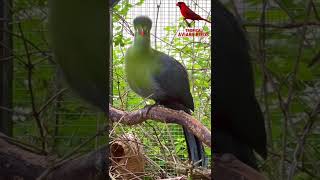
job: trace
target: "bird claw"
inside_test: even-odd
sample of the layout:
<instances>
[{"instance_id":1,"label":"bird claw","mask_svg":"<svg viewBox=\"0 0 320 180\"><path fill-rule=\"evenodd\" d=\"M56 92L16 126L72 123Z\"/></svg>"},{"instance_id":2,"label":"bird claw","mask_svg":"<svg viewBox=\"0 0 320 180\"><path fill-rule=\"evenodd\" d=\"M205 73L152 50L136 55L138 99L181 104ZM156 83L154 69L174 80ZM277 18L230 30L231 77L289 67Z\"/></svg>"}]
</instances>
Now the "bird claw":
<instances>
[{"instance_id":1,"label":"bird claw","mask_svg":"<svg viewBox=\"0 0 320 180\"><path fill-rule=\"evenodd\" d=\"M191 28L191 25L185 18L184 20L189 28L190 26Z\"/></svg>"},{"instance_id":2,"label":"bird claw","mask_svg":"<svg viewBox=\"0 0 320 180\"><path fill-rule=\"evenodd\" d=\"M147 110L146 114L148 114L150 110L154 107L159 105L160 104L156 103L152 105L146 105L143 107L148 109Z\"/></svg>"}]
</instances>

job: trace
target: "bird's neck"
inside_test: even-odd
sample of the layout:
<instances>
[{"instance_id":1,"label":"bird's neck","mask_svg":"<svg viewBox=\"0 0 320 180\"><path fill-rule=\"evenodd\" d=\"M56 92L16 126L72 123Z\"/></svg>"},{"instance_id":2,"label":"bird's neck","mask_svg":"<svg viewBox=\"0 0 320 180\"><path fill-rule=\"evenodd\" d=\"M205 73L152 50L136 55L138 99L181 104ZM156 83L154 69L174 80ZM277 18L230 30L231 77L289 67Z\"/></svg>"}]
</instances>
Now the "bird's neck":
<instances>
[{"instance_id":1,"label":"bird's neck","mask_svg":"<svg viewBox=\"0 0 320 180\"><path fill-rule=\"evenodd\" d=\"M136 51L143 53L147 53L151 52L152 48L151 49L150 36L148 38L147 36L143 37L139 35L138 35L136 36L135 36L134 40L133 47L135 50Z\"/></svg>"}]
</instances>

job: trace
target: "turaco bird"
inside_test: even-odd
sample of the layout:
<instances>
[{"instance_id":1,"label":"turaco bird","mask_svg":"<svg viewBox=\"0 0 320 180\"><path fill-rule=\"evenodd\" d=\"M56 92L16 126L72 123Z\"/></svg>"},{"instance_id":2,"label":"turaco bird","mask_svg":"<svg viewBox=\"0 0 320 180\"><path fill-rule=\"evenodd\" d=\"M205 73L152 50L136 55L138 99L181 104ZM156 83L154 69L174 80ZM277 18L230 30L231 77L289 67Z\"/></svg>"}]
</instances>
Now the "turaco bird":
<instances>
[{"instance_id":1,"label":"turaco bird","mask_svg":"<svg viewBox=\"0 0 320 180\"><path fill-rule=\"evenodd\" d=\"M55 61L63 74L66 81L73 91L79 95L84 100L103 112L107 114L108 100L108 60L107 49L109 48L107 45L107 29L104 1L83 1L77 4L77 0L71 0L67 1L63 0L55 0L50 2L49 21L49 29ZM83 21L88 22L87 26L83 26ZM90 14L88 15L83 15L84 10ZM72 13L70 13L70 9L72 9Z\"/></svg>"},{"instance_id":2,"label":"turaco bird","mask_svg":"<svg viewBox=\"0 0 320 180\"><path fill-rule=\"evenodd\" d=\"M127 51L125 57L125 67L126 77L130 87L133 91L142 97L152 99L158 104L176 110L182 110L190 114L194 109L193 97L190 92L190 88L187 71L179 62L172 57L169 56L152 48L150 44L150 32L152 25L151 19L145 16L140 16L135 18L133 22L134 26L134 41L132 46ZM199 165L204 165L205 161L205 155L202 143L190 132L184 128L184 133L188 151L189 159L194 163L200 161Z\"/></svg>"},{"instance_id":3,"label":"turaco bird","mask_svg":"<svg viewBox=\"0 0 320 180\"><path fill-rule=\"evenodd\" d=\"M188 26L190 26L190 24L185 20L187 19L194 20L192 21L197 20L203 20L209 23L212 23L208 20L203 18L199 15L197 14L193 11L183 2L179 2L175 5L178 6L180 9L180 11L182 15L183 16L185 21L187 22Z\"/></svg>"},{"instance_id":4,"label":"turaco bird","mask_svg":"<svg viewBox=\"0 0 320 180\"><path fill-rule=\"evenodd\" d=\"M213 73L212 75L214 84L213 89L213 153L233 153L238 159L252 167L257 168L256 158L254 154L254 150L265 159L267 156L266 139L266 135L263 115L255 96L253 73L249 52L249 46L244 33L233 15L218 1L214 0L212 5L214 9L215 26L213 30L214 37L213 42L214 61L213 59Z\"/></svg>"}]
</instances>

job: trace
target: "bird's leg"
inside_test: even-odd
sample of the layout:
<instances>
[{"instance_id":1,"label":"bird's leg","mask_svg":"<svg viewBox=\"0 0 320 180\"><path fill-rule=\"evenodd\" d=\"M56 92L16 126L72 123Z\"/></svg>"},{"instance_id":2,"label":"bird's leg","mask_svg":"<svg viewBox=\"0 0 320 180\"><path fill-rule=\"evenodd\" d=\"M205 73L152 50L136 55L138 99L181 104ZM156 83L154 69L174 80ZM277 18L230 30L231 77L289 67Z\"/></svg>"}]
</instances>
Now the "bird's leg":
<instances>
[{"instance_id":1,"label":"bird's leg","mask_svg":"<svg viewBox=\"0 0 320 180\"><path fill-rule=\"evenodd\" d=\"M186 19L185 17L184 20L187 24L188 27L190 27L190 24Z\"/></svg>"},{"instance_id":2,"label":"bird's leg","mask_svg":"<svg viewBox=\"0 0 320 180\"><path fill-rule=\"evenodd\" d=\"M151 105L147 105L143 108L147 108L147 110L146 114L148 114L150 110L154 107L159 105L159 104L157 101L155 104Z\"/></svg>"}]
</instances>

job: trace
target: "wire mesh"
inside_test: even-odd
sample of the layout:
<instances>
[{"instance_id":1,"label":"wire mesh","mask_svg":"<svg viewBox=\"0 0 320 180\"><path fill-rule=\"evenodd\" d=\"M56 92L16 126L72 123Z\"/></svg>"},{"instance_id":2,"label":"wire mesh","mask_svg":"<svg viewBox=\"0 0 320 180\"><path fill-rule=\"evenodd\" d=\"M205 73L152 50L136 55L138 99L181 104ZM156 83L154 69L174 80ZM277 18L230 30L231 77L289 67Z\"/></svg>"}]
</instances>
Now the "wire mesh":
<instances>
[{"instance_id":1,"label":"wire mesh","mask_svg":"<svg viewBox=\"0 0 320 180\"><path fill-rule=\"evenodd\" d=\"M181 16L179 8L176 5L177 1L163 0L152 0L148 1L131 0L127 1L121 1L113 10L113 105L127 111L139 109L148 104L153 104L152 101L140 98L130 90L126 81L124 71L124 56L127 49L132 44L133 34L133 19L138 16L143 15L147 16L151 19L153 23L151 31L151 44L152 48L156 49L173 57L185 66L188 71L191 88L195 103L195 110L193 115L209 128L211 127L211 95L211 71L210 36L204 37L178 37L179 32L184 32L188 28ZM143 143L146 156L149 160L145 170L145 177L159 177L162 173L161 168L170 176L177 175L177 170L167 162L172 162L180 164L188 159L185 141L181 126L177 125L157 123L148 121L142 124L132 127L120 126L122 127L115 127L116 131L111 136L116 137L129 132L135 134ZM206 19L210 19L211 13L211 1L191 1L184 1L193 10ZM210 34L211 28L211 24L201 21L197 21L191 28L198 29L202 29ZM211 157L210 149L206 149L207 157L210 162ZM158 164L157 167L154 163Z\"/></svg>"},{"instance_id":2,"label":"wire mesh","mask_svg":"<svg viewBox=\"0 0 320 180\"><path fill-rule=\"evenodd\" d=\"M236 15L240 15L240 19L247 32L248 38L251 44L251 54L255 72L256 86L256 94L266 117L266 127L269 143L269 158L261 165L264 172L267 172L269 179L283 179L287 176L306 174L302 179L308 179L309 176L314 178L319 177L319 171L315 167L320 157L319 151L314 149L318 147L319 141L319 123L313 124L314 131L310 131L302 151L300 158L295 157L297 152L296 148L301 141L301 134L306 133L300 129L308 124L308 113L316 106L319 99L319 73L308 65L317 53L319 49L320 30L319 29L319 15L317 15L320 5L319 1L255 1L245 0L237 1L227 0L223 3ZM270 77L266 78L261 66L264 66L271 74L271 78L276 82L280 92L277 96L286 99L289 95L288 90L291 85L295 83L291 102L287 110L282 109L280 104L279 99L275 98L278 91L271 83ZM300 73L294 75L294 67L298 60L298 67ZM307 18L309 2L313 4L309 18ZM295 159L298 165L295 173L292 173L292 169ZM265 11L265 26L263 26L263 12ZM304 31L306 27L305 37L303 37ZM264 2L266 3L265 10L263 4ZM310 25L311 21L315 25ZM302 76L302 72L307 73ZM307 25L303 26L304 21ZM285 156L286 160L281 159ZM296 79L291 77L296 76Z\"/></svg>"},{"instance_id":3,"label":"wire mesh","mask_svg":"<svg viewBox=\"0 0 320 180\"><path fill-rule=\"evenodd\" d=\"M14 60L14 87L13 91L14 113L14 137L35 146L41 147L42 142L46 141L46 150L50 152L62 155L95 134L101 127L105 120L103 115L91 109L94 108L88 106L69 90L63 91L67 87L62 78L53 59L48 37L48 14L47 1L15 1L12 8L13 16L13 22ZM88 151L106 142L104 137L98 137L91 143L80 151ZM37 117L42 125L44 139L41 137L38 124L36 122ZM33 114L39 112L43 108L40 114Z\"/></svg>"}]
</instances>

